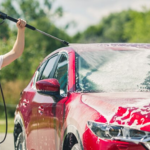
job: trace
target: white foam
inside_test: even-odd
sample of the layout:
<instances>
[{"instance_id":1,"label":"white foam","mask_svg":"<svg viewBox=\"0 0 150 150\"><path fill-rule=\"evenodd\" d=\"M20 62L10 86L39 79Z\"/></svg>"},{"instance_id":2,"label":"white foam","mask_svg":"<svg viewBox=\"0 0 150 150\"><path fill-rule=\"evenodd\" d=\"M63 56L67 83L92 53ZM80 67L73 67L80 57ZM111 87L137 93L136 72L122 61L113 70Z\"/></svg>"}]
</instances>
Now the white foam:
<instances>
[{"instance_id":1,"label":"white foam","mask_svg":"<svg viewBox=\"0 0 150 150\"><path fill-rule=\"evenodd\" d=\"M79 80L81 85L83 85L82 80L86 75L89 72L91 72L86 78L90 81L97 85L96 88L105 92L118 92L129 91L127 92L134 91L139 91L142 83L144 82L150 70L150 59L147 57L150 56L150 51L148 50L136 51L124 51L126 52L118 51L114 51L110 50L110 51L97 52L93 53L89 52L84 54L85 55L81 55L86 61L86 62L90 64L91 68L90 67L88 69L82 68L82 64L79 68L80 79ZM97 66L98 66L97 70L95 72L89 69L93 68Z\"/></svg>"},{"instance_id":2,"label":"white foam","mask_svg":"<svg viewBox=\"0 0 150 150\"><path fill-rule=\"evenodd\" d=\"M109 124L113 117L113 121L114 124L118 124L118 120L122 124L120 125L129 126L129 122L131 123L131 119L136 117L133 115L139 115L141 118L142 123L140 124L139 125L137 119L134 120L134 121L130 126L134 128L140 128L150 124L150 123L144 123L146 117L147 119L148 115L149 113L150 115L150 98L146 98L150 96L149 94L146 94L145 98L133 98L132 94L130 99L129 99L126 97L122 98L118 96L114 97L113 93L112 95L112 99L111 99L104 97L108 94L105 94L105 96L99 97L93 97L93 101L92 99L91 101L92 97L85 96L83 95L82 99L84 103L88 105L104 116L107 121ZM117 113L119 109L123 109L122 108L126 109L125 113L120 116L118 116L114 117ZM143 97L145 93L142 93ZM130 98L130 93L129 96ZM138 95L136 96L138 97ZM121 93L120 94L121 96ZM111 95L110 96L111 98ZM127 117L128 116L130 117Z\"/></svg>"}]
</instances>

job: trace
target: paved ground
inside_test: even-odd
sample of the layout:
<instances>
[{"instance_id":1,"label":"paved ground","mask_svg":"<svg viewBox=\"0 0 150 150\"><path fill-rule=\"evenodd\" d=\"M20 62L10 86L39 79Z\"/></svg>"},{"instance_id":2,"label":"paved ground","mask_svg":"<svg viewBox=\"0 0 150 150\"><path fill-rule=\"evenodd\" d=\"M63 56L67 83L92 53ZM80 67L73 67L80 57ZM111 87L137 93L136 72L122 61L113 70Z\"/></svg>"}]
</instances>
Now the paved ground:
<instances>
[{"instance_id":1,"label":"paved ground","mask_svg":"<svg viewBox=\"0 0 150 150\"><path fill-rule=\"evenodd\" d=\"M0 144L0 150L14 150L13 136L13 134L8 134L6 140L5 139L4 143ZM5 134L0 134L0 141L3 139L4 135Z\"/></svg>"}]
</instances>

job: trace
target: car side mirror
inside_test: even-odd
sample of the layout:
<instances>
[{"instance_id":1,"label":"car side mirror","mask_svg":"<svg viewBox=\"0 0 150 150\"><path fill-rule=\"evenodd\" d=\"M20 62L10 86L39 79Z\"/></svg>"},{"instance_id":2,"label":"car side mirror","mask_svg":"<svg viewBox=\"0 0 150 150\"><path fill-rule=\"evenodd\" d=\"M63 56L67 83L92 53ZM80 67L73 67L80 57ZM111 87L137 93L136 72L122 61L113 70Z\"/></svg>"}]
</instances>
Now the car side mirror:
<instances>
[{"instance_id":1,"label":"car side mirror","mask_svg":"<svg viewBox=\"0 0 150 150\"><path fill-rule=\"evenodd\" d=\"M36 88L38 93L51 96L55 98L55 99L59 99L60 97L60 85L57 79L53 78L49 79L47 79L41 80L36 82Z\"/></svg>"}]
</instances>

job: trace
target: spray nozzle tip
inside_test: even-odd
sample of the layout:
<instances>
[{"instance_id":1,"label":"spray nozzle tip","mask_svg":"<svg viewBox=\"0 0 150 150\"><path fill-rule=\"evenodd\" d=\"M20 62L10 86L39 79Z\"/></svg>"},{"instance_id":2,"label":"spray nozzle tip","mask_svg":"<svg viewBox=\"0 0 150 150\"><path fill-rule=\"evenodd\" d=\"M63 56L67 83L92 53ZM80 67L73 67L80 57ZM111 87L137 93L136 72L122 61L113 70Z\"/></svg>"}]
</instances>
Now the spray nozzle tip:
<instances>
[{"instance_id":1,"label":"spray nozzle tip","mask_svg":"<svg viewBox=\"0 0 150 150\"><path fill-rule=\"evenodd\" d=\"M70 44L66 41L63 41L64 44L68 46Z\"/></svg>"}]
</instances>

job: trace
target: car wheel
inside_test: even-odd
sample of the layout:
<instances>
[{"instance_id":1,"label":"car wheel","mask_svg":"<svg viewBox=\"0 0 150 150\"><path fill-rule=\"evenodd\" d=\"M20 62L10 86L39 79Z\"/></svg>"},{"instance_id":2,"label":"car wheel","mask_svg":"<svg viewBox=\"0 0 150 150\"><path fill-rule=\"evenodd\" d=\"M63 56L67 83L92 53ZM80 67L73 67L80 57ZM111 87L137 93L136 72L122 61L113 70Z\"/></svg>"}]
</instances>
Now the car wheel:
<instances>
[{"instance_id":1,"label":"car wheel","mask_svg":"<svg viewBox=\"0 0 150 150\"><path fill-rule=\"evenodd\" d=\"M71 149L72 150L82 150L79 144L78 143L74 145Z\"/></svg>"},{"instance_id":2,"label":"car wheel","mask_svg":"<svg viewBox=\"0 0 150 150\"><path fill-rule=\"evenodd\" d=\"M15 150L26 150L26 141L24 132L21 128L21 132L17 132L15 133L16 137L15 139L16 139L14 144L15 146ZM20 131L20 129L17 130Z\"/></svg>"},{"instance_id":3,"label":"car wheel","mask_svg":"<svg viewBox=\"0 0 150 150\"><path fill-rule=\"evenodd\" d=\"M26 144L24 136L23 138L23 133L21 132L18 136L16 143L16 146L17 150L26 150Z\"/></svg>"}]
</instances>

